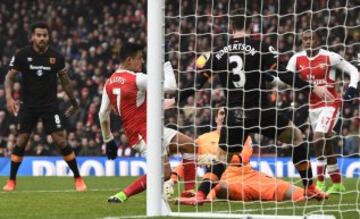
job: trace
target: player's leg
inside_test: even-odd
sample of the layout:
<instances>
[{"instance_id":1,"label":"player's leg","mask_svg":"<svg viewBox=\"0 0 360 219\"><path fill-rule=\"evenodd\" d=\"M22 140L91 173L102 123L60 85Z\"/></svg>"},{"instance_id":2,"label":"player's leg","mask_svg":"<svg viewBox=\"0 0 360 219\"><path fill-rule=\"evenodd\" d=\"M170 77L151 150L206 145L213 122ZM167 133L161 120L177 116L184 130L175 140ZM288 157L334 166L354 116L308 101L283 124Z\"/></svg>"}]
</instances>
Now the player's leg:
<instances>
[{"instance_id":1,"label":"player's leg","mask_svg":"<svg viewBox=\"0 0 360 219\"><path fill-rule=\"evenodd\" d=\"M314 144L316 155L318 159L318 176L318 181L317 186L323 191L325 191L325 184L324 180L325 170L327 168L333 182L333 186L329 190L329 192L334 193L345 191L345 187L341 184L341 176L340 171L337 165L337 161L334 149L333 141L331 140L333 128L338 118L338 108L334 107L324 107L316 109L310 111L310 119L312 127L314 131Z\"/></svg>"},{"instance_id":2,"label":"player's leg","mask_svg":"<svg viewBox=\"0 0 360 219\"><path fill-rule=\"evenodd\" d=\"M129 185L122 191L114 195L109 197L108 200L109 203L122 203L124 202L131 197L142 192L146 190L147 184L146 179L147 181L147 177L148 176L144 175L138 178ZM169 161L168 156L164 155L164 181L168 180L170 178L171 174L171 169Z\"/></svg>"},{"instance_id":3,"label":"player's leg","mask_svg":"<svg viewBox=\"0 0 360 219\"><path fill-rule=\"evenodd\" d=\"M227 165L231 160L232 156L235 154L239 154L242 150L242 146L245 139L247 138L248 134L243 128L244 126L242 117L239 121L238 115L242 113L237 110L238 109L227 110L226 123L227 124L222 127L220 132L219 147L219 152L217 158L218 162L214 163L210 167L206 168L206 172L201 183L198 188L198 192L196 193L195 197L187 199L186 198L178 200L180 203L186 205L194 205L201 204L207 201L206 197L209 193L217 184L225 170Z\"/></svg>"},{"instance_id":4,"label":"player's leg","mask_svg":"<svg viewBox=\"0 0 360 219\"><path fill-rule=\"evenodd\" d=\"M182 164L178 164L172 171L171 174L170 179L164 182L163 188L163 192L164 196L166 199L170 199L174 193L174 187L178 182L179 181L183 179L184 175L184 169Z\"/></svg>"},{"instance_id":5,"label":"player's leg","mask_svg":"<svg viewBox=\"0 0 360 219\"><path fill-rule=\"evenodd\" d=\"M325 153L326 144L325 143L326 141L324 133L316 132L314 132L313 137L314 142L313 144L315 152L315 154L317 158L317 187L322 191L326 191L325 178L325 173L327 162L327 161Z\"/></svg>"},{"instance_id":6,"label":"player's leg","mask_svg":"<svg viewBox=\"0 0 360 219\"><path fill-rule=\"evenodd\" d=\"M325 152L327 160L327 170L333 184L327 191L327 193L332 194L344 192L346 191L346 189L342 182L342 178L340 170L337 163L337 159L336 154L334 148L334 139L328 138L327 137Z\"/></svg>"},{"instance_id":7,"label":"player's leg","mask_svg":"<svg viewBox=\"0 0 360 219\"><path fill-rule=\"evenodd\" d=\"M185 191L181 195L185 197L190 197L194 195L194 190L196 174L196 150L193 139L181 133L169 128L164 128L164 142L167 139L171 139L168 146L169 150L169 154L175 154L180 152L182 155L182 165L184 170L184 174L183 178Z\"/></svg>"},{"instance_id":8,"label":"player's leg","mask_svg":"<svg viewBox=\"0 0 360 219\"><path fill-rule=\"evenodd\" d=\"M325 151L326 143L325 135L328 131L327 125L329 127L326 123L330 122L329 118L323 117L327 114L321 113L325 111L325 107L320 107L322 108L310 109L309 112L309 118L312 130L314 131L313 138L314 144L313 144L315 152L317 159L317 186L321 191L325 191L326 190L325 181L325 173L327 162L326 156L325 155Z\"/></svg>"},{"instance_id":9,"label":"player's leg","mask_svg":"<svg viewBox=\"0 0 360 219\"><path fill-rule=\"evenodd\" d=\"M31 113L25 110L20 110L19 114L18 127L19 134L17 137L17 142L14 146L12 150L11 160L10 173L9 179L6 184L3 188L4 191L11 191L15 190L16 184L16 178L17 172L20 166L23 159L24 155L25 148L29 140L30 136L30 135L38 120L38 115L35 113Z\"/></svg>"},{"instance_id":10,"label":"player's leg","mask_svg":"<svg viewBox=\"0 0 360 219\"><path fill-rule=\"evenodd\" d=\"M74 177L74 182L76 190L82 192L87 190L87 187L83 179L80 175L79 170L77 164L76 157L75 153L73 149L66 141L66 133L63 126L63 122L59 112L54 111L50 111L42 114L42 118L44 126L44 130L46 134L50 134L55 144L59 147L61 155L73 173Z\"/></svg>"},{"instance_id":11,"label":"player's leg","mask_svg":"<svg viewBox=\"0 0 360 219\"><path fill-rule=\"evenodd\" d=\"M293 145L293 153L292 151L294 165L298 171L302 179L303 184L305 189L305 194L307 198L314 198L318 200L321 200L329 197L327 194L322 192L316 188L315 184L313 181L313 176L312 171L311 164L308 158L308 154L309 154L307 145L302 139L302 134L300 130L294 126L292 122L288 121L288 126L279 132L278 133L278 140L284 143Z\"/></svg>"},{"instance_id":12,"label":"player's leg","mask_svg":"<svg viewBox=\"0 0 360 219\"><path fill-rule=\"evenodd\" d=\"M76 156L74 151L69 144L66 143L66 132L63 130L59 131L55 131L50 134L54 142L60 149L61 154L63 158L73 173L74 175L74 184L77 191L82 192L87 190L87 187L83 179L80 175L79 170L77 165Z\"/></svg>"}]
</instances>

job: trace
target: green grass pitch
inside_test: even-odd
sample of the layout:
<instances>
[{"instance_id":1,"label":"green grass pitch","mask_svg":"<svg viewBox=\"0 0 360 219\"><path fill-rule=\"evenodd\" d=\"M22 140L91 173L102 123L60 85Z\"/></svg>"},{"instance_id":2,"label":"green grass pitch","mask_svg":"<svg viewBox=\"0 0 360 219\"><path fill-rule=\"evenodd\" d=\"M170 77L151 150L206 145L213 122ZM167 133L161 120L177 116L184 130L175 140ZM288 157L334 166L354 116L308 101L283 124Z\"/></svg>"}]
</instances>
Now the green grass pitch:
<instances>
[{"instance_id":1,"label":"green grass pitch","mask_svg":"<svg viewBox=\"0 0 360 219\"><path fill-rule=\"evenodd\" d=\"M107 197L115 193L132 181L134 177L88 177L85 179L87 183L89 191L85 193L79 193L74 191L72 178L68 177L18 177L17 191L10 193L0 192L0 218L64 218L68 219L75 218L95 218L118 217L126 218L137 215L146 215L145 193L133 197L123 204L110 204L106 203ZM171 203L172 210L175 211L216 211L227 212L230 208L232 212L250 214L272 214L301 215L310 213L317 214L323 213L336 215L336 218L352 219L356 219L360 218L360 179L345 179L345 185L348 191L342 195L332 195L329 200L322 202L312 201L301 203L278 203L270 202L266 203L262 202L249 203L239 202L234 203L226 202L219 202L202 206L179 206ZM2 186L5 182L7 177L0 177L0 182Z\"/></svg>"}]
</instances>

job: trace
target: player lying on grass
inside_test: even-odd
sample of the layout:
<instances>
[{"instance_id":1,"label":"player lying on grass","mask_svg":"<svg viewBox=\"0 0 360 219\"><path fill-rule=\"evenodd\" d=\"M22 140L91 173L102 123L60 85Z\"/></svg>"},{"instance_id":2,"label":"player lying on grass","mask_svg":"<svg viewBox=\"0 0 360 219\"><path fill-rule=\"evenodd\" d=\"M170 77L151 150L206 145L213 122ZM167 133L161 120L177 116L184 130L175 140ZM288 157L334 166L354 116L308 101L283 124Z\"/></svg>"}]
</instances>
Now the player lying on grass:
<instances>
[{"instance_id":1,"label":"player lying on grass","mask_svg":"<svg viewBox=\"0 0 360 219\"><path fill-rule=\"evenodd\" d=\"M360 76L357 68L345 60L339 54L326 50L320 48L320 39L319 32L311 31L305 31L302 35L302 46L304 50L294 54L290 59L287 66L287 70L298 73L302 79L319 86L326 86L331 93L336 97L334 101L322 100L311 92L309 96L310 101L309 108L309 119L313 133L314 148L317 158L317 186L321 191L326 191L325 180L325 170L327 169L333 184L327 191L327 193L335 193L344 192L345 188L341 181L341 174L337 164L337 160L334 148L334 140L331 138L334 127L338 119L341 108L341 99L336 90L336 70L340 70L343 79L343 72L350 76L350 82L343 99L350 102L357 92L357 88Z\"/></svg>"},{"instance_id":2,"label":"player lying on grass","mask_svg":"<svg viewBox=\"0 0 360 219\"><path fill-rule=\"evenodd\" d=\"M230 200L245 201L284 201L288 200L295 201L301 201L305 200L304 189L283 180L275 178L254 170L249 163L244 163L243 166L229 165L223 174L218 184L210 192L207 197L208 201L213 201L217 198ZM234 156L231 162L234 163L239 162L239 157ZM242 153L241 157L243 160L245 156L251 155L251 153L246 155ZM244 146L244 151L246 147ZM252 152L251 147L250 150Z\"/></svg>"},{"instance_id":3,"label":"player lying on grass","mask_svg":"<svg viewBox=\"0 0 360 219\"><path fill-rule=\"evenodd\" d=\"M220 131L225 119L225 111L224 107L221 107L217 110L215 110L215 118L216 130L200 135L195 141L197 148L198 166L205 166L210 163L216 158L218 148L218 144L220 135ZM165 198L170 198L174 192L173 185L177 184L178 180L182 180L184 176L184 168L182 164L180 164L176 167L175 167L170 179L164 183L163 188ZM191 190L187 190L187 196L193 196L195 193L192 187ZM246 145L250 147L249 144L251 142L251 138L247 138Z\"/></svg>"},{"instance_id":4,"label":"player lying on grass","mask_svg":"<svg viewBox=\"0 0 360 219\"><path fill-rule=\"evenodd\" d=\"M221 178L220 183L213 189L211 191L207 197L208 201L212 201L216 198L225 199L247 201L253 201L257 200L268 201L282 201L286 200L299 201L304 200L304 189L293 185L285 181L268 176L252 169L250 165L250 159L253 153L251 136L248 136L240 156L243 166L236 165L232 166L228 166ZM218 111L215 119L217 126L216 130L202 135L196 140L198 148L198 153L200 164L206 164L211 154L215 158L218 149L218 145L220 130L225 118L225 111L222 106ZM164 193L165 197L170 198L174 191L173 187L182 177L184 173L183 167L181 164L176 167L176 171L172 173L172 175L170 179L164 183ZM231 162L236 164L240 163L239 156L234 156ZM202 163L201 160L202 156L206 157Z\"/></svg>"},{"instance_id":5,"label":"player lying on grass","mask_svg":"<svg viewBox=\"0 0 360 219\"><path fill-rule=\"evenodd\" d=\"M143 62L143 47L139 45L131 43L125 43L120 52L120 66L105 83L99 115L103 139L106 144L106 153L109 159L115 159L117 156L117 147L110 129L110 119L109 115L113 107L122 122L123 127L131 145L135 149L143 155L146 155L146 110L147 106L146 101L147 79L147 75L140 73ZM193 140L189 137L175 130L168 128L164 128L164 147L163 151L165 170L164 176L165 180L169 179L171 172L170 166L167 155L178 152L182 153L183 160L182 161L186 173L184 177L186 181L185 188L193 188L195 180L195 149ZM110 197L107 202L121 203L132 196L145 190L146 188L146 175L140 177L122 191ZM164 84L164 91L176 90L177 88L175 77L171 64L168 62L164 64L165 79Z\"/></svg>"}]
</instances>

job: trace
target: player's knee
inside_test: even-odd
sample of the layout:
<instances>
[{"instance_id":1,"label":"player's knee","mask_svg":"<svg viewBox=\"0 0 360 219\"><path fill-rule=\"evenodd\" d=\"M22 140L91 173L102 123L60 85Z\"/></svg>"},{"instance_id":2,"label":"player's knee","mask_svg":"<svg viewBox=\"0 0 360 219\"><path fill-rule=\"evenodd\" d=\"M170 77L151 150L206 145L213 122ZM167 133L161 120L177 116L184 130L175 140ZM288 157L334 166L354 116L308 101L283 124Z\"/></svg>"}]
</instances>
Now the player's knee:
<instances>
[{"instance_id":1,"label":"player's knee","mask_svg":"<svg viewBox=\"0 0 360 219\"><path fill-rule=\"evenodd\" d=\"M286 128L279 133L278 134L278 140L282 142L283 143L289 144L295 146L295 147L303 142L301 130L295 127L294 127L292 123L289 123L290 126Z\"/></svg>"},{"instance_id":2,"label":"player's knee","mask_svg":"<svg viewBox=\"0 0 360 219\"><path fill-rule=\"evenodd\" d=\"M72 152L73 154L73 148L72 150L71 146L67 145L65 147L61 147L60 150L61 155L63 156L67 156L71 154Z\"/></svg>"},{"instance_id":3,"label":"player's knee","mask_svg":"<svg viewBox=\"0 0 360 219\"><path fill-rule=\"evenodd\" d=\"M56 141L55 138L53 138L55 144L59 147L60 147L60 149L67 147L67 145L65 139L66 138L56 138Z\"/></svg>"},{"instance_id":4,"label":"player's knee","mask_svg":"<svg viewBox=\"0 0 360 219\"><path fill-rule=\"evenodd\" d=\"M184 154L185 153L190 153L188 154L192 153L191 154L195 152L195 147L193 143L184 143L186 144L179 145L179 148L180 152Z\"/></svg>"},{"instance_id":5,"label":"player's knee","mask_svg":"<svg viewBox=\"0 0 360 219\"><path fill-rule=\"evenodd\" d=\"M59 146L61 148L65 148L66 146L66 135L64 131L57 131L59 132L55 132L51 134L51 136L55 144Z\"/></svg>"},{"instance_id":6,"label":"player's knee","mask_svg":"<svg viewBox=\"0 0 360 219\"><path fill-rule=\"evenodd\" d=\"M17 138L17 145L20 147L25 148L28 142L29 138L29 134L28 134L22 133L24 134L20 134Z\"/></svg>"},{"instance_id":7,"label":"player's knee","mask_svg":"<svg viewBox=\"0 0 360 219\"><path fill-rule=\"evenodd\" d=\"M330 165L337 164L337 160L336 156L330 156L328 157L327 158L327 164Z\"/></svg>"},{"instance_id":8,"label":"player's knee","mask_svg":"<svg viewBox=\"0 0 360 219\"><path fill-rule=\"evenodd\" d=\"M176 145L177 149L182 153L194 153L195 151L195 144L194 144L192 139L184 134L178 133L176 137L173 139L171 143L174 145Z\"/></svg>"},{"instance_id":9,"label":"player's knee","mask_svg":"<svg viewBox=\"0 0 360 219\"><path fill-rule=\"evenodd\" d=\"M25 147L20 146L16 145L15 146L12 150L12 154L20 157L23 157L25 152Z\"/></svg>"},{"instance_id":10,"label":"player's knee","mask_svg":"<svg viewBox=\"0 0 360 219\"><path fill-rule=\"evenodd\" d=\"M227 199L228 197L228 185L226 183L222 182L221 182L214 188L216 192L216 197L222 199Z\"/></svg>"},{"instance_id":11,"label":"player's knee","mask_svg":"<svg viewBox=\"0 0 360 219\"><path fill-rule=\"evenodd\" d=\"M292 144L296 145L294 146L302 144L303 143L303 139L302 132L299 130L301 129L295 128L294 139L294 143Z\"/></svg>"}]
</instances>

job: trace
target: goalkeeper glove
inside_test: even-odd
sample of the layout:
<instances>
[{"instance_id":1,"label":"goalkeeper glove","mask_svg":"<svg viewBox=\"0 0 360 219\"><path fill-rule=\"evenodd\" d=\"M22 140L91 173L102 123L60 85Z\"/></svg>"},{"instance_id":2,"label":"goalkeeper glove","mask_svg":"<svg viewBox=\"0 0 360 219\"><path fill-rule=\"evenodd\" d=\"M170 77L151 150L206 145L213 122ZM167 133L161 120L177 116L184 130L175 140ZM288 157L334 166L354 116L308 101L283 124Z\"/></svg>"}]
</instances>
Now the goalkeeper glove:
<instances>
[{"instance_id":1,"label":"goalkeeper glove","mask_svg":"<svg viewBox=\"0 0 360 219\"><path fill-rule=\"evenodd\" d=\"M106 154L108 159L114 160L117 156L117 152L118 148L114 140L112 140L106 143Z\"/></svg>"},{"instance_id":2,"label":"goalkeeper glove","mask_svg":"<svg viewBox=\"0 0 360 219\"><path fill-rule=\"evenodd\" d=\"M349 101L350 103L356 94L357 90L357 89L351 86L349 86L344 96L343 97L344 101Z\"/></svg>"}]
</instances>

